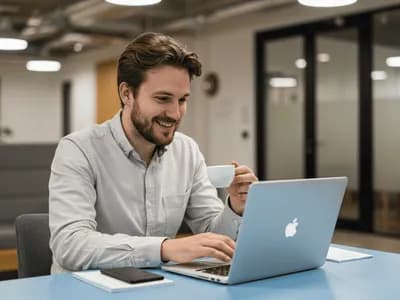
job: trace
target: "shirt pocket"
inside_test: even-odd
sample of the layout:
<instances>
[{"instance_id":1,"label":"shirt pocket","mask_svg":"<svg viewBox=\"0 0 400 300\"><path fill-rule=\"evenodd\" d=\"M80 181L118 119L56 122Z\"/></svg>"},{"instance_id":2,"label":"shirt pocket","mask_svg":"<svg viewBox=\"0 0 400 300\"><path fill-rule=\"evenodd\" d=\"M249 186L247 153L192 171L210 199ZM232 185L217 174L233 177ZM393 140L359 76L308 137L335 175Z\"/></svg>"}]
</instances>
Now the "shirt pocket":
<instances>
[{"instance_id":1,"label":"shirt pocket","mask_svg":"<svg viewBox=\"0 0 400 300\"><path fill-rule=\"evenodd\" d=\"M182 194L169 195L163 197L163 205L166 218L165 219L165 232L166 236L171 237L175 237L182 223L185 213L188 200L190 196L190 190Z\"/></svg>"}]
</instances>

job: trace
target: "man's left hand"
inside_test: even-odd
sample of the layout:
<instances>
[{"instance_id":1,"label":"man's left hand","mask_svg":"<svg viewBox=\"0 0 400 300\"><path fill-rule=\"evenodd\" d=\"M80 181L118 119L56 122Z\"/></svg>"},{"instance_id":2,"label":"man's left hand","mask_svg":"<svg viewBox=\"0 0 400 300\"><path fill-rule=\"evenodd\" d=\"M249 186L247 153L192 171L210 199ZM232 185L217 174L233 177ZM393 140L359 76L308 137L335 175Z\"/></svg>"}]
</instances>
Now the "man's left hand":
<instances>
[{"instance_id":1,"label":"man's left hand","mask_svg":"<svg viewBox=\"0 0 400 300\"><path fill-rule=\"evenodd\" d=\"M229 194L230 204L234 212L241 216L243 213L245 205L247 198L249 187L253 182L258 181L258 179L252 170L248 167L244 165L240 165L236 162L231 162L235 167L235 176L231 184L227 190Z\"/></svg>"}]
</instances>

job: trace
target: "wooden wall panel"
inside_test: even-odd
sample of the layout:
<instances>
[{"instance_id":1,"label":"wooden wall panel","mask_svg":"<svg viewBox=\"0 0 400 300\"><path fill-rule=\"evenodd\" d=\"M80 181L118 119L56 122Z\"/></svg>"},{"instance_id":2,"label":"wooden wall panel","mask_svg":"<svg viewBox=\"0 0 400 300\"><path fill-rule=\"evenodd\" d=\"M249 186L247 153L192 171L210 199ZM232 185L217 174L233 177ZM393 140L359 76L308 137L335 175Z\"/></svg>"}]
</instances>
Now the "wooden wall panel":
<instances>
[{"instance_id":1,"label":"wooden wall panel","mask_svg":"<svg viewBox=\"0 0 400 300\"><path fill-rule=\"evenodd\" d=\"M101 123L111 118L120 108L120 103L118 95L117 84L117 60L110 60L98 63L96 67L97 79L97 114L96 119L97 123Z\"/></svg>"},{"instance_id":2,"label":"wooden wall panel","mask_svg":"<svg viewBox=\"0 0 400 300\"><path fill-rule=\"evenodd\" d=\"M17 252L16 249L1 249L0 252L0 272L3 271L17 270L18 266Z\"/></svg>"}]
</instances>

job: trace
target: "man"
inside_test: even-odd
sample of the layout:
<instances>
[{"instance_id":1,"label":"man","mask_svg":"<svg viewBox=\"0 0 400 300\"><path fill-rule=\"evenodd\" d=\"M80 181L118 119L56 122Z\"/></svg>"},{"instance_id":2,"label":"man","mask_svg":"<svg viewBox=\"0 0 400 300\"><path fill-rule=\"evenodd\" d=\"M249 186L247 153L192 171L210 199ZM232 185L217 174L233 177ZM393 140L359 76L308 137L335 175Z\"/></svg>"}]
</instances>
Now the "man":
<instances>
[{"instance_id":1,"label":"man","mask_svg":"<svg viewBox=\"0 0 400 300\"><path fill-rule=\"evenodd\" d=\"M195 53L189 52L171 37L154 33L144 33L129 44L118 60L118 89L122 110L110 120L92 128L66 136L59 143L52 165L49 187L50 245L53 255L52 273L66 271L129 266L142 267L157 266L166 261L188 262L196 258L207 256L229 261L235 249L235 239L246 199L249 186L257 178L248 167L236 165L234 181L229 188L229 205L224 206L217 197L216 192L207 177L206 165L196 143L190 138L176 131L185 112L190 94L190 82L193 76L201 75L201 65ZM193 236L178 239L174 238L183 219L193 231Z\"/></svg>"}]
</instances>

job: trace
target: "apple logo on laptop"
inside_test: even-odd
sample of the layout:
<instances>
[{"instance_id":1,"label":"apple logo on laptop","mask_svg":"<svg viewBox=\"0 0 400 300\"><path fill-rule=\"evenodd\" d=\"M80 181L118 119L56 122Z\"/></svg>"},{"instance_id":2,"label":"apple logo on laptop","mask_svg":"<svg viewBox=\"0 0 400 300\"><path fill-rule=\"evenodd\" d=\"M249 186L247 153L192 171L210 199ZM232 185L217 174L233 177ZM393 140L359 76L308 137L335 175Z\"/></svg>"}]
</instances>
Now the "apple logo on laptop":
<instances>
[{"instance_id":1,"label":"apple logo on laptop","mask_svg":"<svg viewBox=\"0 0 400 300\"><path fill-rule=\"evenodd\" d=\"M296 218L294 218L292 222L289 222L286 226L285 230L285 234L286 238L291 237L292 237L297 234L298 219Z\"/></svg>"}]
</instances>

